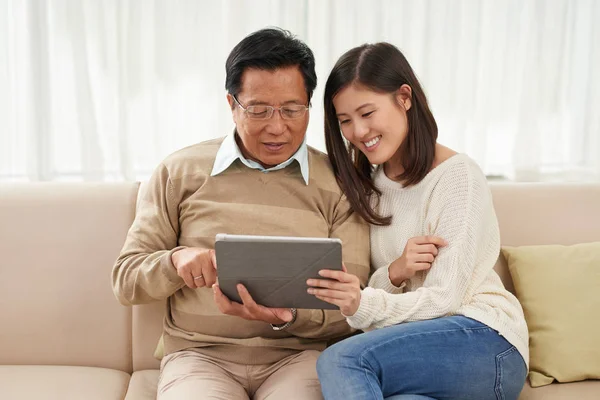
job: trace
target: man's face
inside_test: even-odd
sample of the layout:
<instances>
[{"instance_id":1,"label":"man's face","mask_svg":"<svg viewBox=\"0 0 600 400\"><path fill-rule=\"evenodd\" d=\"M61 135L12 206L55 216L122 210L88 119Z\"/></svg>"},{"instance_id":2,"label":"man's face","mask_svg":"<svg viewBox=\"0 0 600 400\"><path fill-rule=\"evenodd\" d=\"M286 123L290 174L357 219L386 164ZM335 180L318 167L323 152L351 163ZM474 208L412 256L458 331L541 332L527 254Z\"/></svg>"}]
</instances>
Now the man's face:
<instances>
[{"instance_id":1,"label":"man's face","mask_svg":"<svg viewBox=\"0 0 600 400\"><path fill-rule=\"evenodd\" d=\"M275 111L269 119L253 119L237 104L232 95L227 95L228 101L232 109L233 117L241 143L237 142L244 156L259 163L266 168L274 166L287 160L297 151L304 139L309 120L309 115L308 111L299 118L282 118L281 112ZM305 106L309 103L302 74L297 66L291 66L274 70L246 69L242 75L241 84L241 89L236 98L243 107L265 105L277 108L290 105Z\"/></svg>"}]
</instances>

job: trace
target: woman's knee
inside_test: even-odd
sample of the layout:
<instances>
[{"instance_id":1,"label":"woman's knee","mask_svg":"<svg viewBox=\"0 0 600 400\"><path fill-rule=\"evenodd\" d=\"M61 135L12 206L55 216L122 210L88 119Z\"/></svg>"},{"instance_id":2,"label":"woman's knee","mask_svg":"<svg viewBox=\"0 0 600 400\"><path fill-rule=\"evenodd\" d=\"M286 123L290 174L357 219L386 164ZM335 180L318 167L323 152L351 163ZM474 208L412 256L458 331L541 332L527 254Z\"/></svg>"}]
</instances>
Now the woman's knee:
<instances>
[{"instance_id":1,"label":"woman's knee","mask_svg":"<svg viewBox=\"0 0 600 400\"><path fill-rule=\"evenodd\" d=\"M353 348L344 341L342 341L328 348L322 352L317 361L317 372L321 375L336 369L351 367L358 363L358 358Z\"/></svg>"},{"instance_id":2,"label":"woman's knee","mask_svg":"<svg viewBox=\"0 0 600 400\"><path fill-rule=\"evenodd\" d=\"M328 369L328 365L330 362L329 358L325 353L326 349L319 357L317 361L316 367L318 376L321 378Z\"/></svg>"},{"instance_id":3,"label":"woman's knee","mask_svg":"<svg viewBox=\"0 0 600 400\"><path fill-rule=\"evenodd\" d=\"M335 354L336 352L333 347L329 347L322 352L319 357L317 361L317 372L319 376L323 376L327 371L331 371L331 369L335 367L337 355Z\"/></svg>"}]
</instances>

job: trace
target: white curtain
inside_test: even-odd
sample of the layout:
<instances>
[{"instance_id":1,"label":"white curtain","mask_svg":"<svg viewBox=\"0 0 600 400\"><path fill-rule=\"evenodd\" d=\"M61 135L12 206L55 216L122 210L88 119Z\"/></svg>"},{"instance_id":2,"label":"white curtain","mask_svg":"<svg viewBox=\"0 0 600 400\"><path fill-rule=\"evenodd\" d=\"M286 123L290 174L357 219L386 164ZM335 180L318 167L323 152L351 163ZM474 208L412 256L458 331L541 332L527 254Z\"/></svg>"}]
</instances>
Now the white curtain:
<instances>
[{"instance_id":1,"label":"white curtain","mask_svg":"<svg viewBox=\"0 0 600 400\"><path fill-rule=\"evenodd\" d=\"M329 71L341 53L364 42L389 41L402 49L423 83L440 129L440 142L473 157L489 175L499 175L518 180L598 180L600 176L600 0L381 0L359 1L295 0L211 1L189 0L0 0L0 180L144 180L163 157L182 147L229 133L233 126L224 95L225 60L232 47L248 33L266 26L281 26L307 42L316 55L319 83L313 104L308 135L309 144L324 150L322 127L322 90Z\"/></svg>"}]
</instances>

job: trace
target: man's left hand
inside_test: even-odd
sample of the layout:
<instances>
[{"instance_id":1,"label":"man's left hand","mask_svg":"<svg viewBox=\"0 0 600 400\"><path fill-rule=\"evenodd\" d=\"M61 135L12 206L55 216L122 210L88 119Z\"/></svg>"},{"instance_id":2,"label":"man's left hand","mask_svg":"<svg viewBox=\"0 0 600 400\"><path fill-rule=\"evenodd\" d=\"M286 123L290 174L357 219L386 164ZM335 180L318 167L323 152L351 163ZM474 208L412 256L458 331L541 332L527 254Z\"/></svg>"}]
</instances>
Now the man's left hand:
<instances>
[{"instance_id":1,"label":"man's left hand","mask_svg":"<svg viewBox=\"0 0 600 400\"><path fill-rule=\"evenodd\" d=\"M247 320L252 320L261 321L275 325L280 325L292 320L293 316L290 308L270 308L257 304L243 284L238 284L237 289L243 304L231 301L220 289L219 284L213 286L214 299L217 306L222 313L243 318Z\"/></svg>"}]
</instances>

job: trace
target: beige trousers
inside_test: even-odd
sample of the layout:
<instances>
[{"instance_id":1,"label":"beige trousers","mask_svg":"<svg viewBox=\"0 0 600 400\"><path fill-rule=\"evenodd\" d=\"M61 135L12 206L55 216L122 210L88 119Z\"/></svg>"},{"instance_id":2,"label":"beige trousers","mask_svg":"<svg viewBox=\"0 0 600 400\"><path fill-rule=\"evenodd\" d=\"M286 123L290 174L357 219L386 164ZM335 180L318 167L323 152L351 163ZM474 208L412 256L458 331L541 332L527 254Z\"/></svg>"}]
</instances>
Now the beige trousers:
<instances>
[{"instance_id":1,"label":"beige trousers","mask_svg":"<svg viewBox=\"0 0 600 400\"><path fill-rule=\"evenodd\" d=\"M320 352L308 350L285 358L277 363L262 365L245 365L220 360L191 351L180 351L166 356L162 359L157 400L189 400L204 399L227 400L273 400L282 399L323 400L321 389L316 370L316 362Z\"/></svg>"}]
</instances>

